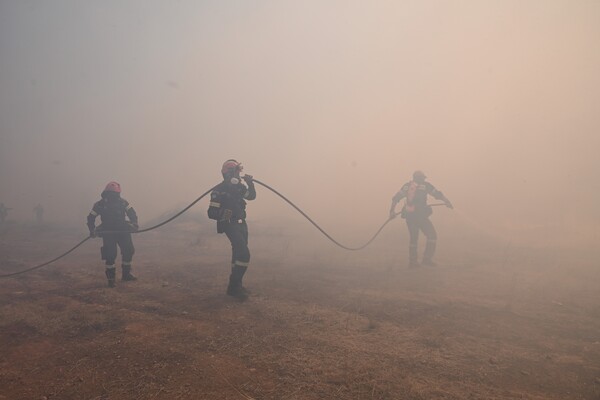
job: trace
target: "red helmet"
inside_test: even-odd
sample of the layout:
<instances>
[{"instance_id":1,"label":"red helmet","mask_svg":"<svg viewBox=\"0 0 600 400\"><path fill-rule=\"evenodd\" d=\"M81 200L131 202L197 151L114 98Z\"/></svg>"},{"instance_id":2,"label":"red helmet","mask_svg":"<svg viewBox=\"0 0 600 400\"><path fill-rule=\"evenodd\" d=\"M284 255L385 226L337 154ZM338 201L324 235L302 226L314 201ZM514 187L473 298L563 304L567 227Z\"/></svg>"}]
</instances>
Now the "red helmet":
<instances>
[{"instance_id":1,"label":"red helmet","mask_svg":"<svg viewBox=\"0 0 600 400\"><path fill-rule=\"evenodd\" d=\"M121 189L120 184L114 181L110 181L106 186L104 190L105 191L119 193L121 193Z\"/></svg>"},{"instance_id":2,"label":"red helmet","mask_svg":"<svg viewBox=\"0 0 600 400\"><path fill-rule=\"evenodd\" d=\"M233 175L237 172L241 172L243 168L243 167L240 163L233 159L228 159L230 160L225 161L222 167L221 171L223 175Z\"/></svg>"}]
</instances>

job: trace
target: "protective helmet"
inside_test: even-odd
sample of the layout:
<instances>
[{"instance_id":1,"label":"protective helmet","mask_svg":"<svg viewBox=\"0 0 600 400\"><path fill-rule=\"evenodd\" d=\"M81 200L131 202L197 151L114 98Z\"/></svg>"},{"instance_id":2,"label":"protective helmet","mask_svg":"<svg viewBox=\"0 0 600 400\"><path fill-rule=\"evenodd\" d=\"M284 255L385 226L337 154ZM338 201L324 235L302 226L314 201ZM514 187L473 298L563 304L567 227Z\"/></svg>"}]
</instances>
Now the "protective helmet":
<instances>
[{"instance_id":1,"label":"protective helmet","mask_svg":"<svg viewBox=\"0 0 600 400\"><path fill-rule=\"evenodd\" d=\"M121 189L120 184L114 181L112 181L108 183L105 188L104 191L109 192L121 193Z\"/></svg>"},{"instance_id":2,"label":"protective helmet","mask_svg":"<svg viewBox=\"0 0 600 400\"><path fill-rule=\"evenodd\" d=\"M413 173L413 180L417 181L420 180L425 180L426 178L426 176L423 171L419 170L418 170Z\"/></svg>"},{"instance_id":3,"label":"protective helmet","mask_svg":"<svg viewBox=\"0 0 600 400\"><path fill-rule=\"evenodd\" d=\"M227 176L232 176L242 171L243 167L240 163L233 159L228 159L230 160L225 161L222 167L221 171L223 175L224 176L229 175Z\"/></svg>"}]
</instances>

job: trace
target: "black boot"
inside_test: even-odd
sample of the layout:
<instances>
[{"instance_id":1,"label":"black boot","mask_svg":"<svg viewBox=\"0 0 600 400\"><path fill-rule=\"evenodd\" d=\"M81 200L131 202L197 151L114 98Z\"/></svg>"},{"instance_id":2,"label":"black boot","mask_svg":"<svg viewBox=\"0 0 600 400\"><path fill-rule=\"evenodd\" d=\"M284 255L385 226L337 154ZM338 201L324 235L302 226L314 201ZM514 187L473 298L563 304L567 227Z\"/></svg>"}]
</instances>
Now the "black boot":
<instances>
[{"instance_id":1,"label":"black boot","mask_svg":"<svg viewBox=\"0 0 600 400\"><path fill-rule=\"evenodd\" d=\"M227 295L234 297L242 301L246 300L248 296L248 292L242 285L242 279L246 271L247 267L242 266L234 265L229 279L229 284L227 288Z\"/></svg>"},{"instance_id":2,"label":"black boot","mask_svg":"<svg viewBox=\"0 0 600 400\"><path fill-rule=\"evenodd\" d=\"M417 260L418 255L417 251L418 251L417 245L412 243L409 247L409 267L412 268L419 267L420 265Z\"/></svg>"},{"instance_id":3,"label":"black boot","mask_svg":"<svg viewBox=\"0 0 600 400\"><path fill-rule=\"evenodd\" d=\"M434 240L430 240L428 239L426 243L423 260L423 265L428 266L434 267L438 265L432 260L435 252L436 246L436 241Z\"/></svg>"},{"instance_id":4,"label":"black boot","mask_svg":"<svg viewBox=\"0 0 600 400\"><path fill-rule=\"evenodd\" d=\"M105 273L108 281L108 287L112 288L115 287L115 275L116 275L114 266L110 266L105 269Z\"/></svg>"},{"instance_id":5,"label":"black boot","mask_svg":"<svg viewBox=\"0 0 600 400\"><path fill-rule=\"evenodd\" d=\"M131 265L129 264L122 264L122 281L133 281L137 280L137 278L131 274Z\"/></svg>"},{"instance_id":6,"label":"black boot","mask_svg":"<svg viewBox=\"0 0 600 400\"><path fill-rule=\"evenodd\" d=\"M243 285L243 278L246 272L248 267L246 266L239 266L241 272L240 273L240 282L241 290L247 297L250 293L250 291L246 288Z\"/></svg>"}]
</instances>

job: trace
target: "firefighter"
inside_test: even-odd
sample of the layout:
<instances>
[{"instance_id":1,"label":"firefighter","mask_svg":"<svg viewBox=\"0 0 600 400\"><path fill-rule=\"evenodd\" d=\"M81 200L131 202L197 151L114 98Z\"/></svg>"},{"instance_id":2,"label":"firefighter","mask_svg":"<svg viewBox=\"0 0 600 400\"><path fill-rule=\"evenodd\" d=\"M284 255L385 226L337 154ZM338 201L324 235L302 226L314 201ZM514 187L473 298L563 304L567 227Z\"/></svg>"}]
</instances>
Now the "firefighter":
<instances>
[{"instance_id":1,"label":"firefighter","mask_svg":"<svg viewBox=\"0 0 600 400\"><path fill-rule=\"evenodd\" d=\"M217 233L225 233L231 243L232 249L231 272L226 293L242 301L247 299L249 292L241 283L250 261L250 252L248 246L248 229L246 221L246 200L254 200L256 196L255 186L251 175L246 175L240 179L240 174L243 168L241 163L229 158L223 165L221 169L223 180L211 193L210 204L208 210L208 217L217 221ZM246 185L240 181L245 180Z\"/></svg>"},{"instance_id":2,"label":"firefighter","mask_svg":"<svg viewBox=\"0 0 600 400\"><path fill-rule=\"evenodd\" d=\"M38 203L33 209L34 214L35 212L36 219L36 223L39 225L43 224L43 218L44 210L41 204Z\"/></svg>"},{"instance_id":3,"label":"firefighter","mask_svg":"<svg viewBox=\"0 0 600 400\"><path fill-rule=\"evenodd\" d=\"M106 265L105 273L108 280L108 287L115 287L115 261L117 257L117 245L120 249L122 260L122 281L135 281L137 278L131 274L131 262L135 251L132 240L131 232L138 230L138 217L132 206L120 196L121 190L119 183L112 181L107 184L101 195L101 200L95 203L87 219L87 223L91 237L101 236L104 244L101 248L101 255ZM96 228L95 219L99 215L102 223ZM104 231L120 231L117 233L101 233Z\"/></svg>"},{"instance_id":4,"label":"firefighter","mask_svg":"<svg viewBox=\"0 0 600 400\"><path fill-rule=\"evenodd\" d=\"M8 212L10 209L5 206L4 203L0 203L0 224L2 224L5 222L7 215L8 217Z\"/></svg>"},{"instance_id":5,"label":"firefighter","mask_svg":"<svg viewBox=\"0 0 600 400\"><path fill-rule=\"evenodd\" d=\"M393 197L390 210L390 218L395 218L396 214L395 209L400 200L405 199L405 204L401 212L401 217L405 219L408 229L410 238L409 249L409 267L417 267L420 265L418 261L418 243L419 231L423 232L427 240L423 257L422 265L429 266L437 266L433 259L436 247L437 233L429 217L432 213L432 207L427 204L427 196L430 195L436 199L443 201L448 208L453 209L452 203L446 198L442 192L437 190L432 184L426 181L426 176L422 171L418 170L413 173L413 180L403 185L399 192Z\"/></svg>"}]
</instances>

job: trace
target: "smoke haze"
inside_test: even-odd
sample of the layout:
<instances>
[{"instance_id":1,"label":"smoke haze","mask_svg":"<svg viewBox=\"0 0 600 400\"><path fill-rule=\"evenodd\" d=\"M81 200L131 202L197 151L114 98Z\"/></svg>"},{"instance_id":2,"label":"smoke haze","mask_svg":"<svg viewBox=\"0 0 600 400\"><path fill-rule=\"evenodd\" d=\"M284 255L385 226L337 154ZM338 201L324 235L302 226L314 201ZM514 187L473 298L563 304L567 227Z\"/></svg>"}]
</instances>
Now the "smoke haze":
<instances>
[{"instance_id":1,"label":"smoke haze","mask_svg":"<svg viewBox=\"0 0 600 400\"><path fill-rule=\"evenodd\" d=\"M283 192L341 241L366 239L387 216L391 199L416 168L424 170L430 182L445 193L457 210L437 209L433 218L445 237L460 229L531 241L539 245L590 245L598 238L600 216L599 139L600 115L600 3L596 1L381 1L375 2L199 1L57 1L0 1L0 201L13 208L11 219L31 218L34 205L43 203L49 221L84 224L87 213L107 182L116 179L144 222L186 204L221 180L220 165L229 157L243 162L246 172ZM300 223L300 216L260 186L257 200L249 206L249 218L276 225L288 220ZM204 214L205 201L196 207Z\"/></svg>"}]
</instances>

